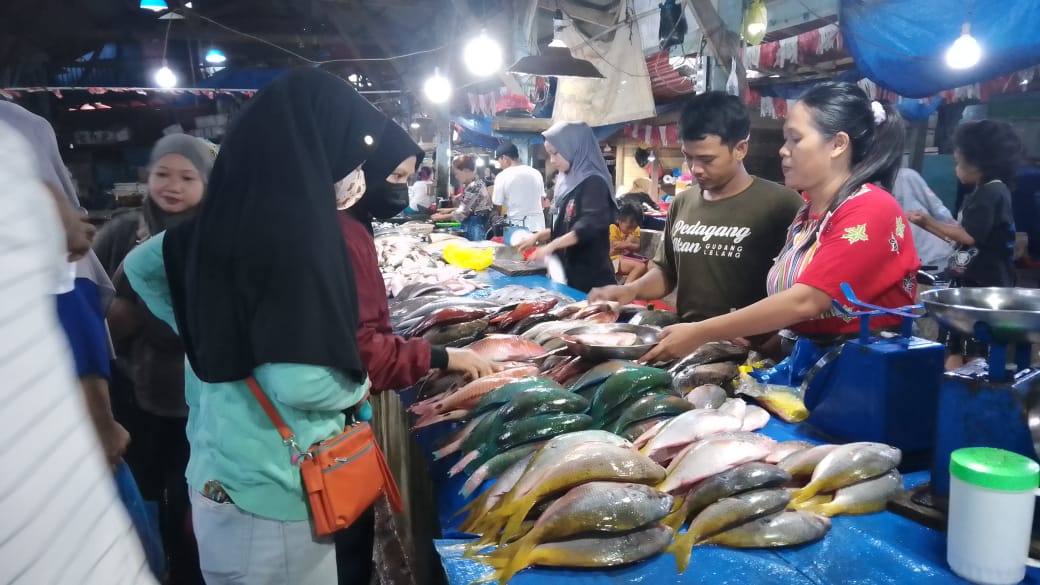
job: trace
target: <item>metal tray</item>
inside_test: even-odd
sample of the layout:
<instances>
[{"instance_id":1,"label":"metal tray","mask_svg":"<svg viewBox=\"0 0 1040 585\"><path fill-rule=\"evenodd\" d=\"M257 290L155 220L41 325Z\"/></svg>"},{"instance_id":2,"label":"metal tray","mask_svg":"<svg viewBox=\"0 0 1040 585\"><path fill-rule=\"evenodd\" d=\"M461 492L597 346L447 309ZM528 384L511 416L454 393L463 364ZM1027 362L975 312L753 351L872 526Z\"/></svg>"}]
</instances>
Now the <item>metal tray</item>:
<instances>
[{"instance_id":1,"label":"metal tray","mask_svg":"<svg viewBox=\"0 0 1040 585\"><path fill-rule=\"evenodd\" d=\"M657 345L660 329L650 326L626 324L597 324L577 327L564 331L563 335L577 335L616 332L631 332L637 335L638 343L630 346L619 346L589 345L564 338L560 338L574 354L581 356L590 360L609 360L613 359L632 360L639 358L652 348Z\"/></svg>"},{"instance_id":2,"label":"metal tray","mask_svg":"<svg viewBox=\"0 0 1040 585\"><path fill-rule=\"evenodd\" d=\"M920 296L928 312L940 323L963 334L980 337L983 342L1008 343L1040 343L1040 289L990 287L986 288L958 288L936 289L924 292Z\"/></svg>"}]
</instances>

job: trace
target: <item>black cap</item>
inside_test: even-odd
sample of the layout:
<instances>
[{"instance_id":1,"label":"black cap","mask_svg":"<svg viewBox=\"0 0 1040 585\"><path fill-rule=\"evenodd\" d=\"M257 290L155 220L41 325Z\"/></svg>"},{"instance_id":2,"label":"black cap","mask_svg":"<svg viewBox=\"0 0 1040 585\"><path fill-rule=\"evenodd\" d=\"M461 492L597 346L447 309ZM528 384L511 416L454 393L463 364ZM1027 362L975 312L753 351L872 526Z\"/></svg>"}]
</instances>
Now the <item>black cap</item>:
<instances>
[{"instance_id":1,"label":"black cap","mask_svg":"<svg viewBox=\"0 0 1040 585\"><path fill-rule=\"evenodd\" d=\"M497 148L495 152L495 158L497 159L505 156L518 161L520 157L517 146L511 143L504 143Z\"/></svg>"}]
</instances>

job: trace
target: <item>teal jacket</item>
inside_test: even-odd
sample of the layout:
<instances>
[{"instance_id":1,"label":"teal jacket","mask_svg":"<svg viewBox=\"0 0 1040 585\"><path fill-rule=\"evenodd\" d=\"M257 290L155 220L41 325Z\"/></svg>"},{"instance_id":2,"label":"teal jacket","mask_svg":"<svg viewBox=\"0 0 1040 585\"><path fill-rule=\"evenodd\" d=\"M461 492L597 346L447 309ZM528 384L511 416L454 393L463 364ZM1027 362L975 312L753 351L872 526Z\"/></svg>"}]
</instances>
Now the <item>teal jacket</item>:
<instances>
[{"instance_id":1,"label":"teal jacket","mask_svg":"<svg viewBox=\"0 0 1040 585\"><path fill-rule=\"evenodd\" d=\"M310 518L299 469L292 464L290 452L244 381L213 384L201 381L185 361L185 390L189 413L187 431L191 452L186 474L190 488L201 492L208 481L215 480L221 484L239 508L255 515L281 521L301 521ZM326 367L305 364L275 363L258 366L252 373L303 448L340 433L346 422L343 410L355 405L365 396L369 386L367 379L362 384L338 371ZM176 329L170 292L163 261L163 234L158 234L135 248L124 260L124 270L132 287L154 315Z\"/></svg>"}]
</instances>

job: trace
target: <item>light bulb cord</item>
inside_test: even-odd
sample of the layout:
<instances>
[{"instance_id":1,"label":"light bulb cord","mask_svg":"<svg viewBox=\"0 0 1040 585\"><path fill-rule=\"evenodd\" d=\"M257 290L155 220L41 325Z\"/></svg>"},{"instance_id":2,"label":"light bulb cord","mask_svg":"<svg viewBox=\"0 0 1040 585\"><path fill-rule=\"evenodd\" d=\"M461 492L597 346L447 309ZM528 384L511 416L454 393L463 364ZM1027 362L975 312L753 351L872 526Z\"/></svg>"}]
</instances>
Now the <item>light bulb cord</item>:
<instances>
[{"instance_id":1,"label":"light bulb cord","mask_svg":"<svg viewBox=\"0 0 1040 585\"><path fill-rule=\"evenodd\" d=\"M162 54L162 64L164 67L167 66L167 62L166 58L167 52L168 42L170 30L173 20L167 20L167 25L164 37L163 49Z\"/></svg>"}]
</instances>

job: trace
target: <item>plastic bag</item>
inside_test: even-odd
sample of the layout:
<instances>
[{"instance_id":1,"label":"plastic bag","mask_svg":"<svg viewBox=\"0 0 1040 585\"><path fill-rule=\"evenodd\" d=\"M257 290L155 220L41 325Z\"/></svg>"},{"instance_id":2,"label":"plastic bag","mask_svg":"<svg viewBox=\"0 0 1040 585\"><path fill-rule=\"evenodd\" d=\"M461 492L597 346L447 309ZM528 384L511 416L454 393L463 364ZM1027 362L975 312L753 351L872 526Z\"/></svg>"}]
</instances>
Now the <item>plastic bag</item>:
<instances>
[{"instance_id":1,"label":"plastic bag","mask_svg":"<svg viewBox=\"0 0 1040 585\"><path fill-rule=\"evenodd\" d=\"M767 384L800 387L811 369L830 348L818 346L806 338L799 338L796 343L791 355L769 369L752 371L751 375L760 382Z\"/></svg>"},{"instance_id":2,"label":"plastic bag","mask_svg":"<svg viewBox=\"0 0 1040 585\"><path fill-rule=\"evenodd\" d=\"M454 244L449 244L444 248L443 255L445 261L454 266L477 271L481 271L487 269L494 261L494 250L491 248L470 248L461 246Z\"/></svg>"},{"instance_id":3,"label":"plastic bag","mask_svg":"<svg viewBox=\"0 0 1040 585\"><path fill-rule=\"evenodd\" d=\"M163 582L166 570L166 560L161 538L158 527L157 514L157 506L153 503L146 502L142 497L131 471L126 463L122 463L115 469L114 478L119 495L133 523L141 541L144 552L153 575L159 580Z\"/></svg>"}]
</instances>

